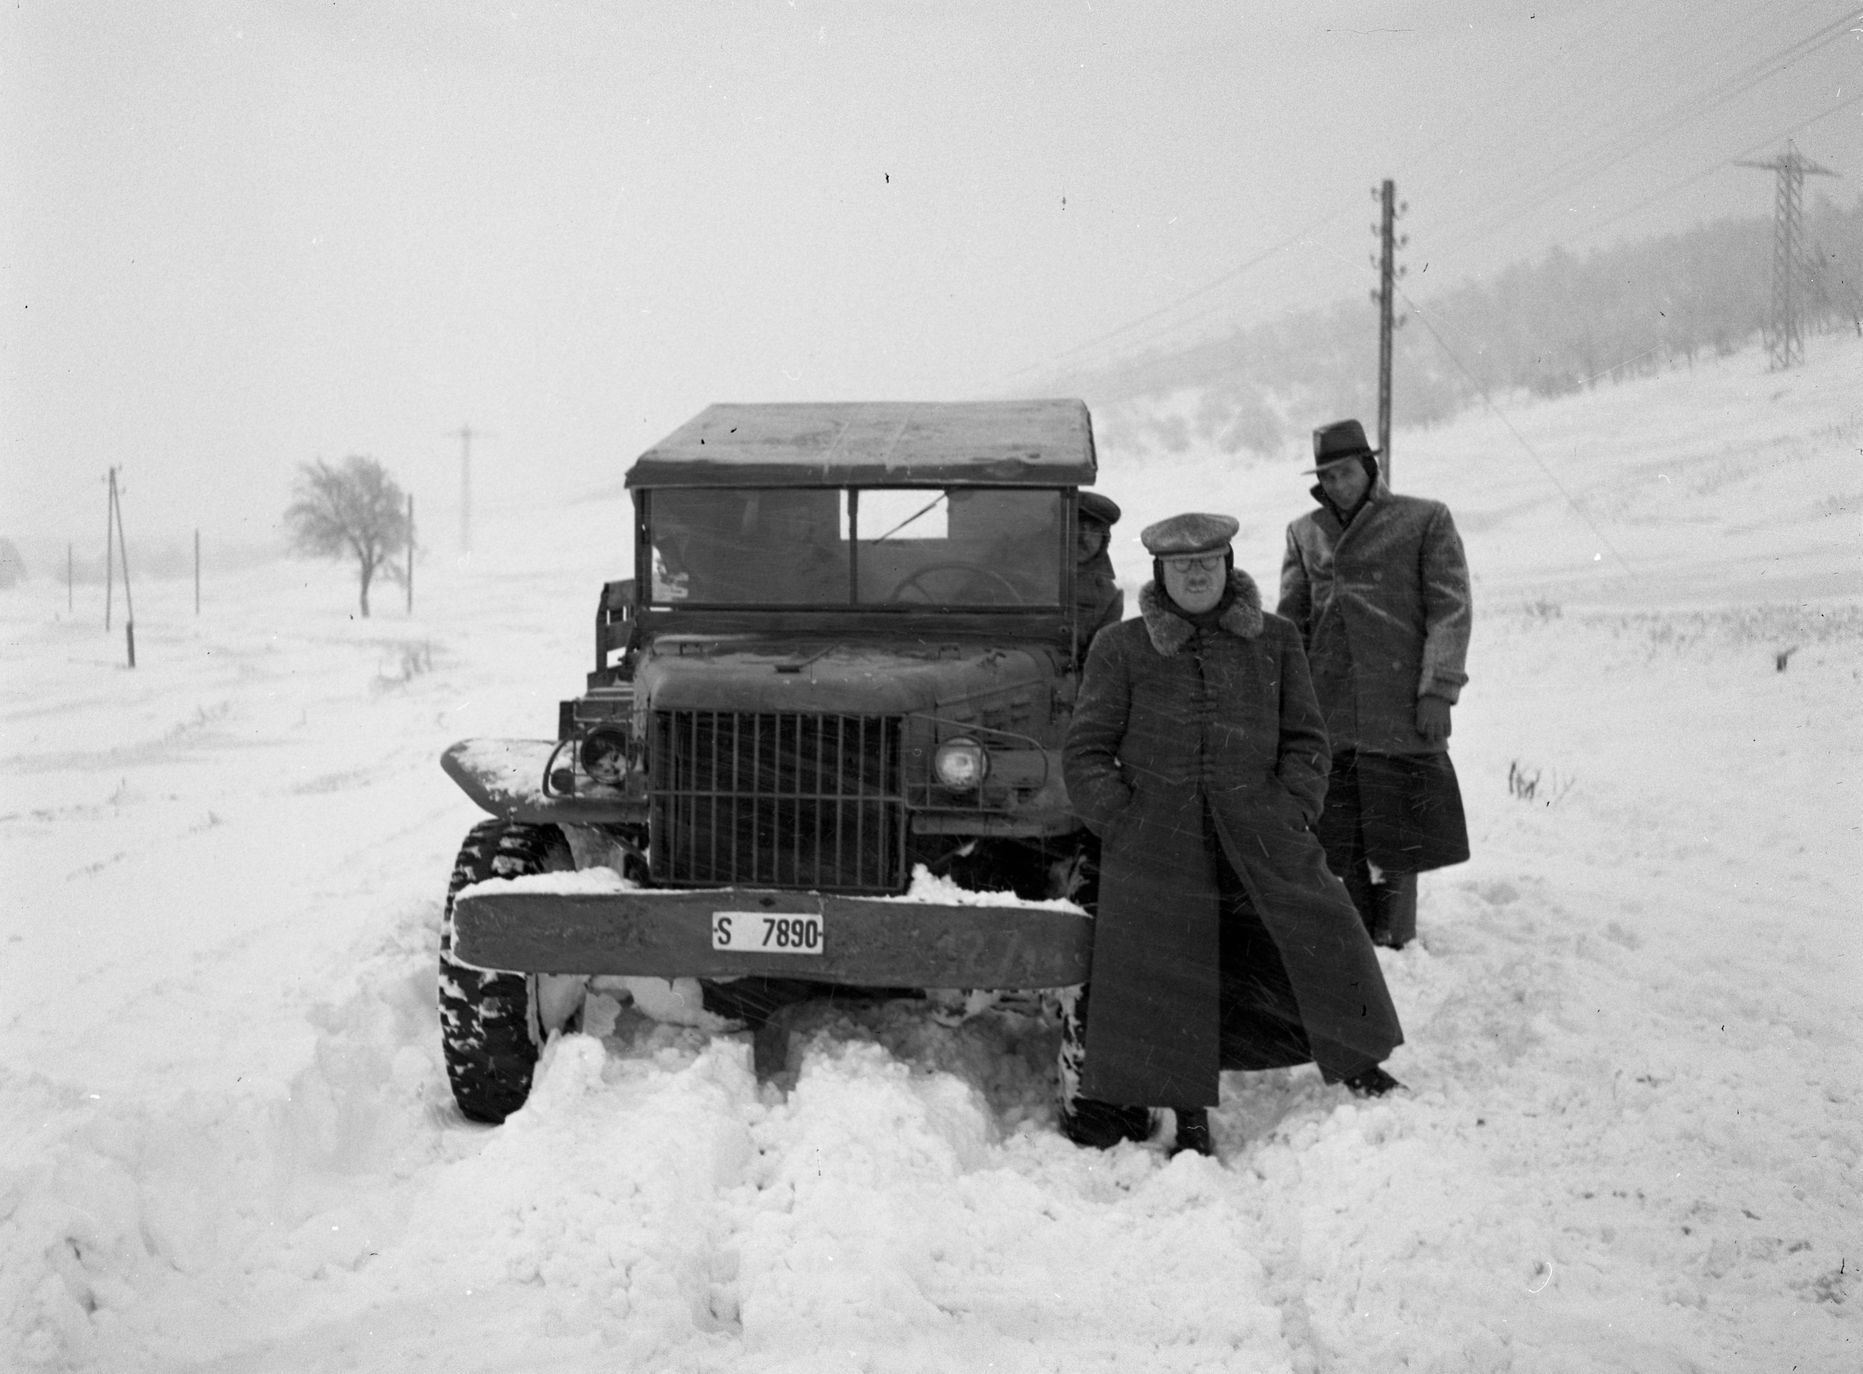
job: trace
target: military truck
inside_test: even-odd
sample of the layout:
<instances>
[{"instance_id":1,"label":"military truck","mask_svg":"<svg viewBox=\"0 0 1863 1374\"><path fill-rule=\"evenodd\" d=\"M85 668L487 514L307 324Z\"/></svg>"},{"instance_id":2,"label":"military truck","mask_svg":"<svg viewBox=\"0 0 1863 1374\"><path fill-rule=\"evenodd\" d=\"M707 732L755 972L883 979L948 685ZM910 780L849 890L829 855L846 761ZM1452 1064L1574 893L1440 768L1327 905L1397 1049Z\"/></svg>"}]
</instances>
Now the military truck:
<instances>
[{"instance_id":1,"label":"military truck","mask_svg":"<svg viewBox=\"0 0 1863 1374\"><path fill-rule=\"evenodd\" d=\"M714 404L641 455L625 477L632 499L632 576L603 586L595 617L595 662L581 694L560 704L554 739L466 739L444 752L443 768L490 817L472 830L459 853L445 907L438 972L444 1055L458 1106L471 1119L497 1123L524 1104L544 1038L573 1023L591 988L652 1010L699 1008L718 1025L749 1029L759 1075L783 1072L796 1009L819 998L958 998L967 1006L1081 984L1090 952L1091 844L1070 808L1059 761L1089 629L1080 625L1072 579L1079 492L1097 477L1090 414L1076 399L1000 403Z\"/></svg>"}]
</instances>

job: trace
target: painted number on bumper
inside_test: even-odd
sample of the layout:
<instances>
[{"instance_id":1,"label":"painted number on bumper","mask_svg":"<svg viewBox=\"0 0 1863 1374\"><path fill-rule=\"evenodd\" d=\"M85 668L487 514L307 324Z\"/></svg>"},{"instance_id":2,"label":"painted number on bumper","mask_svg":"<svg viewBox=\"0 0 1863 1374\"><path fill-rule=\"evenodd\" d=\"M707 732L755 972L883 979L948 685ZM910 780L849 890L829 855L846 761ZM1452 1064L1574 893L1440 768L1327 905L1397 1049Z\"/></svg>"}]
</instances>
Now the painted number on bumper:
<instances>
[{"instance_id":1,"label":"painted number on bumper","mask_svg":"<svg viewBox=\"0 0 1863 1374\"><path fill-rule=\"evenodd\" d=\"M768 913L720 911L714 913L712 923L712 949L720 950L809 955L821 955L825 949L825 930L822 918L814 915L773 915Z\"/></svg>"}]
</instances>

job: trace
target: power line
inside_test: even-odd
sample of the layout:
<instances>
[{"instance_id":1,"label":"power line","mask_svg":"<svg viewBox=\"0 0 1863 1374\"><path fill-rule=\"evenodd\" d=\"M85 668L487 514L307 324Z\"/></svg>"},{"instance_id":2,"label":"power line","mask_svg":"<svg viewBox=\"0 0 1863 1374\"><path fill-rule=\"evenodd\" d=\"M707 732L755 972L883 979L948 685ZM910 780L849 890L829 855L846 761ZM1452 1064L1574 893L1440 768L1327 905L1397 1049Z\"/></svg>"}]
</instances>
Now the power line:
<instances>
[{"instance_id":1,"label":"power line","mask_svg":"<svg viewBox=\"0 0 1863 1374\"><path fill-rule=\"evenodd\" d=\"M1863 8L1856 8L1836 20L1752 63L1715 85L1637 123L1595 149L1569 156L1550 170L1546 188L1470 229L1460 238L1446 241L1449 248L1496 233L1549 202L1616 166L1689 121L1721 107L1815 51L1841 39L1863 16Z\"/></svg>"},{"instance_id":2,"label":"power line","mask_svg":"<svg viewBox=\"0 0 1863 1374\"><path fill-rule=\"evenodd\" d=\"M1032 372L1060 365L1064 361L1150 322L1234 280L1294 245L1339 217L1343 210L1337 210L1317 219L1291 235L1219 276L1197 287L1177 299L1038 363L1029 365L1008 374L1002 379L1006 383Z\"/></svg>"},{"instance_id":3,"label":"power line","mask_svg":"<svg viewBox=\"0 0 1863 1374\"><path fill-rule=\"evenodd\" d=\"M1791 126L1755 143L1726 159L1719 160L1647 197L1578 232L1579 236L1597 233L1680 190L1726 167L1739 164L1739 160L1789 137L1845 108L1863 101L1863 90Z\"/></svg>"},{"instance_id":4,"label":"power line","mask_svg":"<svg viewBox=\"0 0 1863 1374\"><path fill-rule=\"evenodd\" d=\"M1501 207L1499 215L1478 221L1445 242L1450 249L1481 239L1517 221L1558 196L1604 173L1688 121L1726 104L1814 52L1844 37L1863 16L1863 7L1859 7L1779 47L1705 90L1649 115L1590 152L1567 157L1553 169L1560 180L1551 187ZM1004 386L1029 374L1058 367L1112 341L1123 339L1127 348L1137 347L1181 330L1224 307L1221 301L1188 315L1176 315L1181 308L1230 283L1337 219L1339 212L1324 216L1228 271L1169 302L1043 360L1004 375ZM1681 190L1730 163L1722 159L1576 232L1575 236L1593 234ZM1862 100L1860 91L1753 146L1765 147ZM1167 325L1133 339L1124 336L1171 315ZM1606 18L1589 32L1604 34L1615 31L1616 20ZM1568 94L1567 101L1584 100L1584 92Z\"/></svg>"},{"instance_id":5,"label":"power line","mask_svg":"<svg viewBox=\"0 0 1863 1374\"><path fill-rule=\"evenodd\" d=\"M1500 408L1492 400L1486 388L1449 345L1431 321L1406 294L1404 299L1412 315L1417 318L1449 359L1471 384L1487 409L1504 425L1515 441L1541 471L1622 568L1633 576L1639 575L1579 502Z\"/></svg>"},{"instance_id":6,"label":"power line","mask_svg":"<svg viewBox=\"0 0 1863 1374\"><path fill-rule=\"evenodd\" d=\"M1731 100L1820 47L1841 38L1851 17L1834 22L1779 49L1705 90L1686 97L1646 117L1605 140L1600 147L1587 149L1582 145L1552 166L1547 177L1552 183L1540 194L1505 210L1475 231L1475 236L1501 228L1646 147L1681 124ZM1578 92L1570 99L1583 99L1586 93Z\"/></svg>"},{"instance_id":7,"label":"power line","mask_svg":"<svg viewBox=\"0 0 1863 1374\"><path fill-rule=\"evenodd\" d=\"M1572 147L1574 131L1595 122L1600 112L1599 89L1634 93L1654 89L1647 76L1652 69L1691 72L1707 71L1727 43L1742 18L1717 26L1712 13L1701 13L1680 33L1670 24L1633 33L1642 16L1642 0L1624 0L1615 11L1601 16L1562 45L1573 51L1605 50L1615 60L1591 82L1580 86L1554 65L1535 68L1530 85L1510 88L1510 99L1497 110L1489 105L1465 110L1465 119L1451 125L1447 143L1465 153L1472 134L1486 131L1477 156L1484 164L1500 156L1511 166L1535 165ZM1785 21L1780 15L1769 16L1768 35ZM1494 119L1497 112L1529 115L1504 122ZM1425 184L1425 193L1433 197L1439 188ZM1678 37L1688 45L1677 48ZM1801 0L1808 5L1822 0Z\"/></svg>"},{"instance_id":8,"label":"power line","mask_svg":"<svg viewBox=\"0 0 1863 1374\"><path fill-rule=\"evenodd\" d=\"M1437 151L1458 156L1457 182L1466 180L1472 168L1491 166L1501 159L1512 176L1517 168L1540 166L1588 139L1583 130L1597 125L1601 107L1599 91L1674 93L1648 79L1651 71L1703 72L1714 68L1725 51L1748 52L1769 38L1789 17L1770 12L1762 36L1755 38L1742 31L1752 16L1747 8L1731 23L1720 23L1707 5L1681 33L1666 22L1654 30L1637 27L1644 14L1637 0L1630 0L1603 16L1561 45L1575 52L1604 48L1616 61L1591 83L1573 83L1557 65L1541 65L1499 105L1464 109L1461 119L1445 122L1451 131ZM1420 199L1432 204L1454 188L1444 178L1423 180ZM1520 202L1517 194L1506 194L1490 207L1504 213ZM1471 133L1486 129L1487 137L1471 147ZM1802 9L1822 0L1803 0ZM1497 119L1496 114L1513 114L1513 119ZM1418 184L1412 183L1411 195L1419 195Z\"/></svg>"}]
</instances>

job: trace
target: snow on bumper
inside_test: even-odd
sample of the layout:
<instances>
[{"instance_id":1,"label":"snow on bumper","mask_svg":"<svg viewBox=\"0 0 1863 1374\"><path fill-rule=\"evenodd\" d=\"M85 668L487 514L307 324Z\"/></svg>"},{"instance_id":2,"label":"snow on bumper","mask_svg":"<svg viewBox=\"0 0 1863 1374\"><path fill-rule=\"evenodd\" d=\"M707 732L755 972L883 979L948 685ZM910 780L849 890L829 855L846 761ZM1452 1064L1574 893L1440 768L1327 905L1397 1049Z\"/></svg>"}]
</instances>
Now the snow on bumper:
<instances>
[{"instance_id":1,"label":"snow on bumper","mask_svg":"<svg viewBox=\"0 0 1863 1374\"><path fill-rule=\"evenodd\" d=\"M460 891L454 904L454 957L477 967L525 972L676 977L774 976L861 986L1036 988L1068 986L1086 981L1091 947L1091 917L1068 902L1019 902L999 895L982 899L938 884L934 895L876 898L761 889L665 890L596 879L586 872L480 883ZM821 952L794 953L750 948L714 948L714 922L720 914L816 919L822 936Z\"/></svg>"}]
</instances>

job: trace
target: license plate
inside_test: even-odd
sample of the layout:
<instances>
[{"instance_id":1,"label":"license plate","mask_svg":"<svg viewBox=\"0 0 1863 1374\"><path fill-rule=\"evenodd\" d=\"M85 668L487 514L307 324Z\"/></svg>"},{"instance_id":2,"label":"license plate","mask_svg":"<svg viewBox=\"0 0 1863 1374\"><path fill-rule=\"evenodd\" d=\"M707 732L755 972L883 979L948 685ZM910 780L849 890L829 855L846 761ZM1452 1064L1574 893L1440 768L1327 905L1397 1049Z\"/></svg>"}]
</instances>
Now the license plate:
<instances>
[{"instance_id":1,"label":"license plate","mask_svg":"<svg viewBox=\"0 0 1863 1374\"><path fill-rule=\"evenodd\" d=\"M714 950L784 954L819 955L825 952L825 922L819 914L775 914L763 912L714 912L712 923L712 946Z\"/></svg>"}]
</instances>

